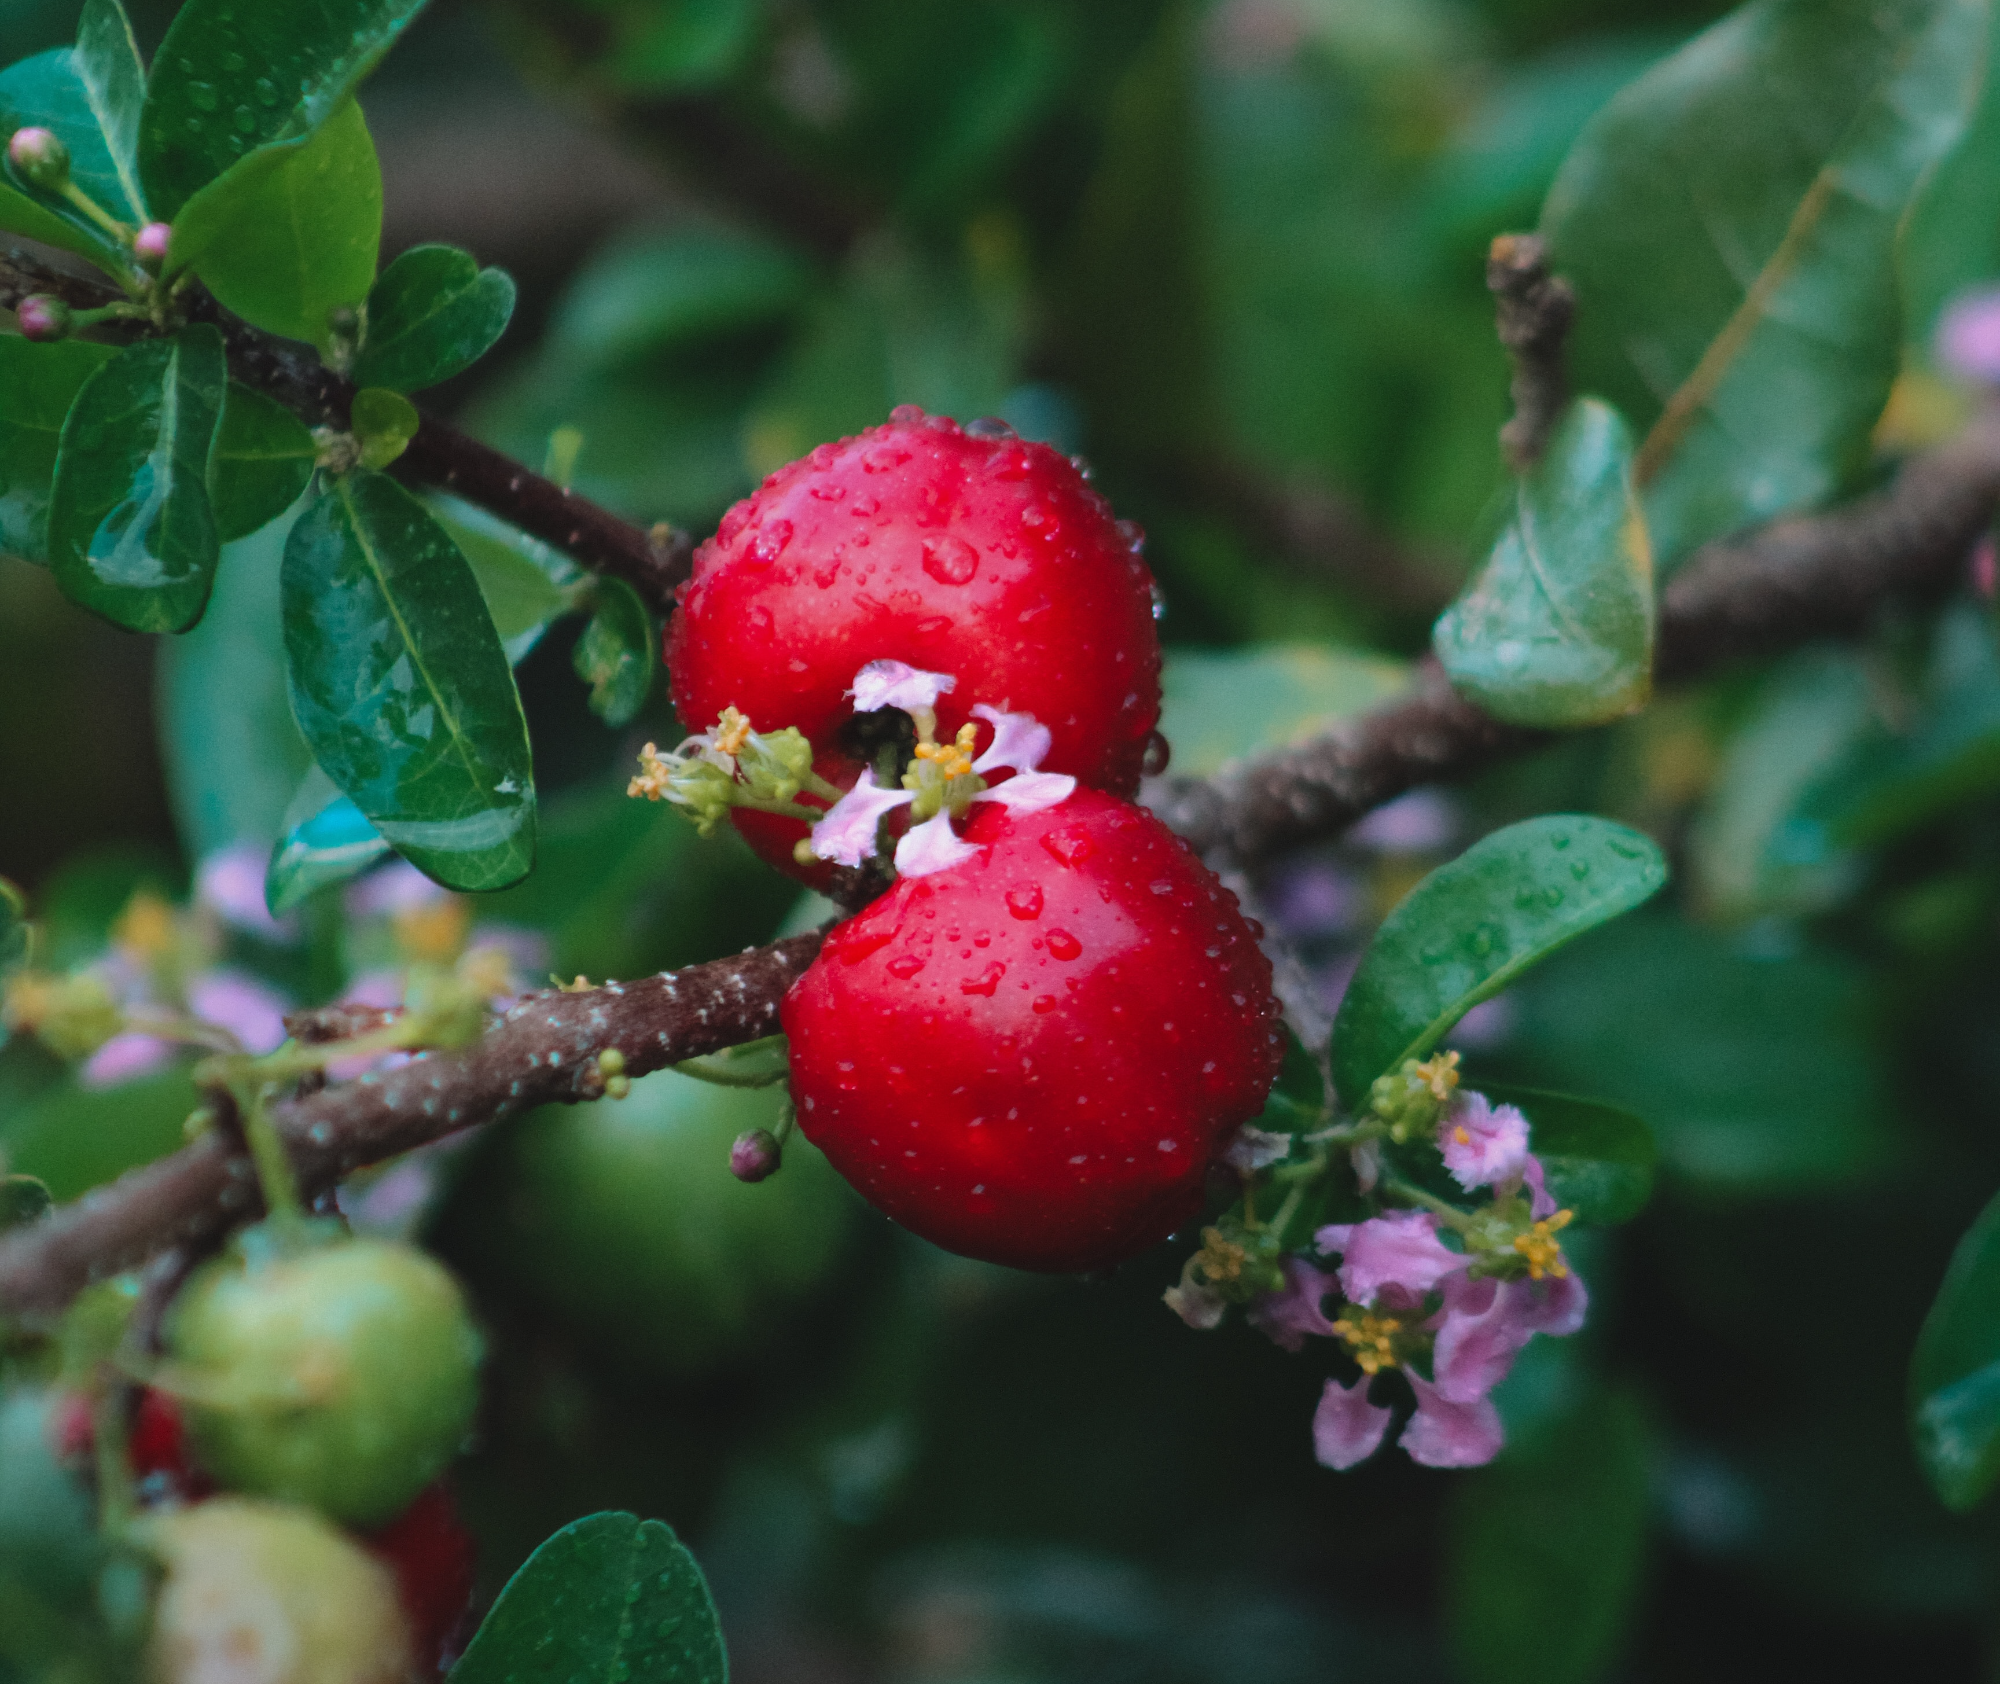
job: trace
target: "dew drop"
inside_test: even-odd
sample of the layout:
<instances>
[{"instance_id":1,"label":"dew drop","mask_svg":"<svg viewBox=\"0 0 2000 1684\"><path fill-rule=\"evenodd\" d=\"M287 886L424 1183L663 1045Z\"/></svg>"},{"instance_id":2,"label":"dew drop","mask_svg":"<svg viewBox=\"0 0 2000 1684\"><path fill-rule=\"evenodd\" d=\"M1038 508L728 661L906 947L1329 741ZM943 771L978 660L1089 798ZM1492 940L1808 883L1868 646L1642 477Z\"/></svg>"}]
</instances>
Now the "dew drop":
<instances>
[{"instance_id":1,"label":"dew drop","mask_svg":"<svg viewBox=\"0 0 2000 1684\"><path fill-rule=\"evenodd\" d=\"M1043 894L1039 885L1027 884L1008 890L1005 896L1006 903L1010 912L1017 920L1033 920L1039 916L1043 908Z\"/></svg>"},{"instance_id":2,"label":"dew drop","mask_svg":"<svg viewBox=\"0 0 2000 1684\"><path fill-rule=\"evenodd\" d=\"M955 535L926 540L922 552L924 572L941 583L952 585L963 585L974 579L980 556L975 547Z\"/></svg>"},{"instance_id":3,"label":"dew drop","mask_svg":"<svg viewBox=\"0 0 2000 1684\"><path fill-rule=\"evenodd\" d=\"M776 520L760 528L750 547L749 558L755 565L768 566L779 558L792 539L794 530L792 523L785 520Z\"/></svg>"},{"instance_id":4,"label":"dew drop","mask_svg":"<svg viewBox=\"0 0 2000 1684\"><path fill-rule=\"evenodd\" d=\"M905 953L888 962L887 969L892 976L905 980L917 974L924 966L927 961L921 955Z\"/></svg>"},{"instance_id":5,"label":"dew drop","mask_svg":"<svg viewBox=\"0 0 2000 1684\"><path fill-rule=\"evenodd\" d=\"M1059 928L1051 928L1046 935L1047 950L1051 956L1059 960L1073 960L1082 954L1082 944L1073 934Z\"/></svg>"},{"instance_id":6,"label":"dew drop","mask_svg":"<svg viewBox=\"0 0 2000 1684\"><path fill-rule=\"evenodd\" d=\"M219 99L215 90L210 84L203 82L190 83L187 90L189 102L199 111L206 113L213 113L218 109Z\"/></svg>"}]
</instances>

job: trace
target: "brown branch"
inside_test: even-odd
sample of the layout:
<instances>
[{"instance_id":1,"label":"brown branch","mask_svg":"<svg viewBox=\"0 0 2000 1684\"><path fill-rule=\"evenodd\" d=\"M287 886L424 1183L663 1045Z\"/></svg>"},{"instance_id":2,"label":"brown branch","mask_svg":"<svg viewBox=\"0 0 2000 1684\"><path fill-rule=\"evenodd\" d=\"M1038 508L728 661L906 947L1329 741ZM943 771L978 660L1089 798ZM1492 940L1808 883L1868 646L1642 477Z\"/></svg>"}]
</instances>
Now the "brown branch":
<instances>
[{"instance_id":1,"label":"brown branch","mask_svg":"<svg viewBox=\"0 0 2000 1684\"><path fill-rule=\"evenodd\" d=\"M1549 272L1545 242L1536 235L1502 235L1495 238L1489 250L1485 281L1495 297L1497 335L1514 363L1511 391L1515 412L1500 433L1503 454L1518 473L1539 458L1569 394L1563 351L1577 303L1568 281Z\"/></svg>"}]
</instances>

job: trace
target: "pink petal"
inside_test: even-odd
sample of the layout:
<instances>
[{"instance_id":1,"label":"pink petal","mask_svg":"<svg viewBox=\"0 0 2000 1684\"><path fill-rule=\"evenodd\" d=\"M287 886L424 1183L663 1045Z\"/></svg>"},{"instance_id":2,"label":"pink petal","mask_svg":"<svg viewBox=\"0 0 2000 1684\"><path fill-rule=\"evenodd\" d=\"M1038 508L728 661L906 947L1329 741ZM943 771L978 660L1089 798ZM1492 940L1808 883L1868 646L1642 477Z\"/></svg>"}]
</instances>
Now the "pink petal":
<instances>
[{"instance_id":1,"label":"pink petal","mask_svg":"<svg viewBox=\"0 0 2000 1684\"><path fill-rule=\"evenodd\" d=\"M880 821L886 813L915 799L909 791L882 789L875 784L873 768L864 768L855 785L816 822L811 833L811 847L817 856L850 866L858 866L875 853Z\"/></svg>"},{"instance_id":2,"label":"pink petal","mask_svg":"<svg viewBox=\"0 0 2000 1684\"><path fill-rule=\"evenodd\" d=\"M896 869L903 877L922 877L949 869L984 854L983 848L961 841L953 830L950 813L941 812L907 832L897 845L894 858Z\"/></svg>"},{"instance_id":3,"label":"pink petal","mask_svg":"<svg viewBox=\"0 0 2000 1684\"><path fill-rule=\"evenodd\" d=\"M174 1049L171 1043L133 1030L116 1035L101 1045L80 1068L77 1079L84 1088L99 1089L115 1086L152 1073L166 1065L172 1057Z\"/></svg>"},{"instance_id":4,"label":"pink petal","mask_svg":"<svg viewBox=\"0 0 2000 1684\"><path fill-rule=\"evenodd\" d=\"M1528 1302L1521 1312L1525 1324L1534 1332L1556 1337L1568 1336L1578 1331L1586 1321L1588 1294L1583 1281L1572 1271L1560 1277L1549 1276L1540 1281L1525 1279L1508 1283L1513 1290Z\"/></svg>"},{"instance_id":5,"label":"pink petal","mask_svg":"<svg viewBox=\"0 0 2000 1684\"><path fill-rule=\"evenodd\" d=\"M1076 779L1067 775L1028 772L1017 774L974 797L974 801L996 801L1017 812L1034 812L1054 806L1068 799L1076 787Z\"/></svg>"},{"instance_id":6,"label":"pink petal","mask_svg":"<svg viewBox=\"0 0 2000 1684\"><path fill-rule=\"evenodd\" d=\"M281 919L273 917L267 907L264 890L269 846L243 840L212 852L201 861L196 874L196 898L231 926L274 942L293 939L299 932L299 920L295 914Z\"/></svg>"},{"instance_id":7,"label":"pink petal","mask_svg":"<svg viewBox=\"0 0 2000 1684\"><path fill-rule=\"evenodd\" d=\"M1437 1139L1447 1168L1466 1191L1516 1179L1523 1174L1528 1155L1529 1129L1526 1117L1511 1105L1493 1106L1483 1094L1468 1091L1458 1094L1439 1121Z\"/></svg>"},{"instance_id":8,"label":"pink petal","mask_svg":"<svg viewBox=\"0 0 2000 1684\"><path fill-rule=\"evenodd\" d=\"M1030 713L1003 711L982 703L972 707L973 716L987 720L994 728L994 738L987 750L974 762L974 770L983 773L992 769L1005 768L1024 773L1035 771L1050 752L1053 734Z\"/></svg>"},{"instance_id":9,"label":"pink petal","mask_svg":"<svg viewBox=\"0 0 2000 1684\"><path fill-rule=\"evenodd\" d=\"M353 917L387 916L428 906L448 897L450 892L423 875L416 867L401 859L394 859L359 879L348 888L345 898L348 912Z\"/></svg>"},{"instance_id":10,"label":"pink petal","mask_svg":"<svg viewBox=\"0 0 2000 1684\"><path fill-rule=\"evenodd\" d=\"M1557 1202L1547 1190L1544 1170L1538 1159L1530 1155L1525 1159L1522 1169L1522 1178L1531 1192L1530 1211L1532 1220L1541 1221L1557 1212Z\"/></svg>"},{"instance_id":11,"label":"pink petal","mask_svg":"<svg viewBox=\"0 0 2000 1684\"><path fill-rule=\"evenodd\" d=\"M1357 1304L1371 1304L1384 1287L1394 1286L1419 1295L1432 1291L1443 1278L1469 1267L1470 1258L1443 1245L1436 1235L1436 1218L1426 1211L1398 1211L1351 1225L1332 1225L1319 1230L1315 1242L1321 1250L1341 1253L1340 1279L1345 1297Z\"/></svg>"},{"instance_id":12,"label":"pink petal","mask_svg":"<svg viewBox=\"0 0 2000 1684\"><path fill-rule=\"evenodd\" d=\"M1393 1413L1389 1408L1369 1403L1367 1395L1369 1381L1365 1378L1349 1387L1328 1380L1314 1415L1313 1430L1316 1459L1324 1466L1343 1471L1367 1459L1381 1444Z\"/></svg>"},{"instance_id":13,"label":"pink petal","mask_svg":"<svg viewBox=\"0 0 2000 1684\"><path fill-rule=\"evenodd\" d=\"M884 708L897 708L907 712L933 709L938 696L955 689L955 678L949 675L921 671L899 661L880 660L869 663L861 669L848 693L854 698L856 713L872 712Z\"/></svg>"},{"instance_id":14,"label":"pink petal","mask_svg":"<svg viewBox=\"0 0 2000 1684\"><path fill-rule=\"evenodd\" d=\"M1491 1461L1504 1444L1504 1432L1498 1412L1488 1398L1462 1404L1444 1399L1435 1388L1413 1373L1407 1375L1417 1399L1417 1411L1402 1435L1401 1445L1415 1462L1437 1468L1477 1467Z\"/></svg>"},{"instance_id":15,"label":"pink petal","mask_svg":"<svg viewBox=\"0 0 2000 1684\"><path fill-rule=\"evenodd\" d=\"M1456 1278L1447 1282L1433 1357L1434 1382L1439 1395L1454 1403L1469 1403L1483 1397L1507 1375L1517 1354L1537 1332L1562 1337L1583 1326L1588 1293L1574 1274L1537 1281Z\"/></svg>"},{"instance_id":16,"label":"pink petal","mask_svg":"<svg viewBox=\"0 0 2000 1684\"><path fill-rule=\"evenodd\" d=\"M1287 1258L1284 1264L1287 1286L1258 1300L1248 1311L1248 1320L1281 1347L1292 1352L1300 1351L1305 1335L1333 1336L1334 1328L1324 1312L1324 1301L1336 1290L1334 1276L1296 1258Z\"/></svg>"},{"instance_id":17,"label":"pink petal","mask_svg":"<svg viewBox=\"0 0 2000 1684\"><path fill-rule=\"evenodd\" d=\"M1948 307L1937 328L1936 350L1939 363L1949 371L1969 380L1988 382L2000 381L2000 290L1986 289L1960 297Z\"/></svg>"},{"instance_id":18,"label":"pink petal","mask_svg":"<svg viewBox=\"0 0 2000 1684\"><path fill-rule=\"evenodd\" d=\"M219 968L196 976L188 986L188 1005L193 1016L231 1031L248 1052L259 1055L272 1051L287 1039L283 1018L290 1005L286 998L245 973Z\"/></svg>"}]
</instances>

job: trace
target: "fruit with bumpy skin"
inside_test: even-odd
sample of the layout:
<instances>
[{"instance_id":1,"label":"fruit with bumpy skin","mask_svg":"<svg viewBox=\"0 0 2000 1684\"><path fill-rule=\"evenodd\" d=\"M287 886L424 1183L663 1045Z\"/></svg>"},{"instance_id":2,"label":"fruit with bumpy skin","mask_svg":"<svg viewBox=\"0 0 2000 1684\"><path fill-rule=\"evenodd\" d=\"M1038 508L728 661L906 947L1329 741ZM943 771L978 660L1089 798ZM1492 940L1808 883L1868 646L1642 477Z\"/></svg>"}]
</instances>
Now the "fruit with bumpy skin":
<instances>
[{"instance_id":1,"label":"fruit with bumpy skin","mask_svg":"<svg viewBox=\"0 0 2000 1684\"><path fill-rule=\"evenodd\" d=\"M1235 1129L1259 1113L1283 1055L1270 966L1230 891L1150 813L1097 792L1080 791L1059 805L1021 815L995 804L978 806L962 834L982 855L899 885L835 933L781 1006L801 1129L873 1204L914 1232L952 1251L1029 1270L1078 1271L1113 1265L1198 1215L1208 1165Z\"/></svg>"},{"instance_id":2,"label":"fruit with bumpy skin","mask_svg":"<svg viewBox=\"0 0 2000 1684\"><path fill-rule=\"evenodd\" d=\"M367 1550L393 1570L420 1676L439 1674L461 1646L474 1586L475 1547L444 1484L432 1483L393 1522L361 1540Z\"/></svg>"},{"instance_id":3,"label":"fruit with bumpy skin","mask_svg":"<svg viewBox=\"0 0 2000 1684\"><path fill-rule=\"evenodd\" d=\"M175 1303L166 1328L171 1365L161 1383L178 1390L197 1460L227 1488L305 1502L350 1525L379 1525L399 1513L450 1461L468 1430L476 1405L481 1344L457 1284L442 1267L416 1248L379 1240L348 1240L292 1254L257 1255L253 1238L248 1259L242 1244L198 1273Z\"/></svg>"},{"instance_id":4,"label":"fruit with bumpy skin","mask_svg":"<svg viewBox=\"0 0 2000 1684\"><path fill-rule=\"evenodd\" d=\"M1135 791L1160 708L1160 651L1152 613L1152 581L1136 537L1061 453L995 428L973 430L905 408L884 425L819 449L768 478L699 550L666 639L674 705L690 729L704 729L734 705L762 732L796 726L812 743L820 776L845 789L859 773L849 687L868 662L889 659L956 680L936 706L940 740L950 740L978 704L1032 713L1053 735L1043 768L1122 795ZM733 817L754 848L782 869L812 878L791 856L806 829L799 821L739 810ZM978 721L978 749L988 746L992 726Z\"/></svg>"},{"instance_id":5,"label":"fruit with bumpy skin","mask_svg":"<svg viewBox=\"0 0 2000 1684\"><path fill-rule=\"evenodd\" d=\"M308 1509L229 1497L146 1517L140 1534L164 1565L165 1575L154 1611L147 1670L154 1684L403 1684L412 1674L409 1633L390 1571Z\"/></svg>"}]
</instances>

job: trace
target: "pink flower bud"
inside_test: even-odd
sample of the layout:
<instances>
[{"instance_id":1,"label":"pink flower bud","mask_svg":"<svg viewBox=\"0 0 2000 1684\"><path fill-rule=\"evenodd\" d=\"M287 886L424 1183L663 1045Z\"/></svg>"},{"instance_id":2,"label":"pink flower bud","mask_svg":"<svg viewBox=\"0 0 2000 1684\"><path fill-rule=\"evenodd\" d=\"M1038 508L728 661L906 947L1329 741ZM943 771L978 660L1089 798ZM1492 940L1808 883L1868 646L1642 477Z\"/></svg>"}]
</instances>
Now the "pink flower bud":
<instances>
[{"instance_id":1,"label":"pink flower bud","mask_svg":"<svg viewBox=\"0 0 2000 1684\"><path fill-rule=\"evenodd\" d=\"M730 1171L738 1179L747 1183L760 1182L777 1171L781 1161L781 1144L769 1130L757 1129L743 1133L732 1144L730 1155Z\"/></svg>"},{"instance_id":2,"label":"pink flower bud","mask_svg":"<svg viewBox=\"0 0 2000 1684\"><path fill-rule=\"evenodd\" d=\"M66 147L52 131L39 127L25 127L14 131L8 146L8 157L14 168L31 185L48 190L59 190L67 180L70 162Z\"/></svg>"},{"instance_id":3,"label":"pink flower bud","mask_svg":"<svg viewBox=\"0 0 2000 1684\"><path fill-rule=\"evenodd\" d=\"M158 274L167 259L172 233L171 226L163 222L153 222L142 227L134 237L133 254L140 267L150 274Z\"/></svg>"},{"instance_id":4,"label":"pink flower bud","mask_svg":"<svg viewBox=\"0 0 2000 1684\"><path fill-rule=\"evenodd\" d=\"M22 336L30 341L43 342L61 339L70 331L72 317L70 308L59 299L46 295L32 295L21 300L16 307L17 322Z\"/></svg>"}]
</instances>

